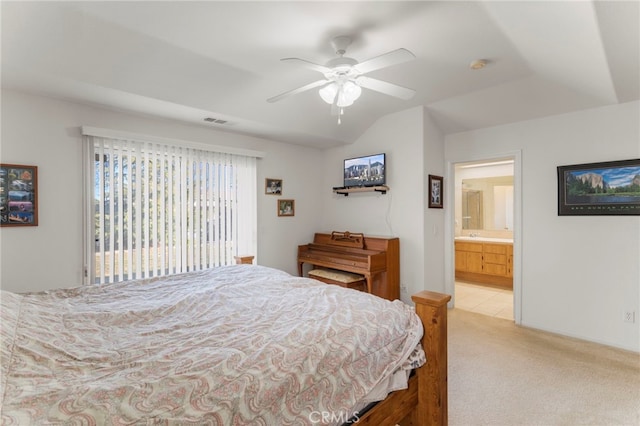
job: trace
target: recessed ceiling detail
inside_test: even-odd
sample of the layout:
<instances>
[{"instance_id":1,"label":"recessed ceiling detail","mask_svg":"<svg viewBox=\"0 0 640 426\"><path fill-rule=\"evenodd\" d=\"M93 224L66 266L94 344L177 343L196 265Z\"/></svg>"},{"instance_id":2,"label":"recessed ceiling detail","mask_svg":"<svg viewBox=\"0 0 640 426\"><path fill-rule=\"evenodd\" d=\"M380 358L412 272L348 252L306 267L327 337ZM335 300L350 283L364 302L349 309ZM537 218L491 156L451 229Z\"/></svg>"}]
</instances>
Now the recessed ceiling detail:
<instances>
[{"instance_id":1,"label":"recessed ceiling detail","mask_svg":"<svg viewBox=\"0 0 640 426\"><path fill-rule=\"evenodd\" d=\"M277 1L242 2L220 1L176 2L55 2L3 1L0 27L2 42L0 69L3 87L117 110L154 116L282 142L325 148L354 143L381 117L412 108L423 107L444 135L640 99L640 1L541 1L519 2L487 1L343 1L339 2ZM346 109L347 115L339 127L318 92L322 85L281 102L269 103L264 99L320 79L334 82L306 66L297 67L279 58L300 57L313 64L330 64L330 60L352 58L345 68L369 63L370 58L383 57L401 47L416 56L407 62L369 68L365 77L415 91L414 97L399 98L385 94L384 89L368 91L362 81L360 97ZM470 60L484 58L487 62L481 71L469 73ZM326 98L333 102L338 92L327 89ZM350 36L332 41L339 33Z\"/></svg>"}]
</instances>

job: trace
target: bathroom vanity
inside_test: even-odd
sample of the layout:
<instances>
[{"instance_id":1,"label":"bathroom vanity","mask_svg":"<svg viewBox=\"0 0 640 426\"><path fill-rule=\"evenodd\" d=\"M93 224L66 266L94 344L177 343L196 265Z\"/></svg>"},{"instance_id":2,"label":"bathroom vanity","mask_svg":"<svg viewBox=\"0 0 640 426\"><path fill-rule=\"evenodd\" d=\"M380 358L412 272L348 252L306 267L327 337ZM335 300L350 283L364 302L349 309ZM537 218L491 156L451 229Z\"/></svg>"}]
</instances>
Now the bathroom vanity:
<instances>
[{"instance_id":1,"label":"bathroom vanity","mask_svg":"<svg viewBox=\"0 0 640 426\"><path fill-rule=\"evenodd\" d=\"M509 289L513 289L513 241L508 239L473 237L456 237L455 242L455 278L461 280L496 286Z\"/></svg>"}]
</instances>

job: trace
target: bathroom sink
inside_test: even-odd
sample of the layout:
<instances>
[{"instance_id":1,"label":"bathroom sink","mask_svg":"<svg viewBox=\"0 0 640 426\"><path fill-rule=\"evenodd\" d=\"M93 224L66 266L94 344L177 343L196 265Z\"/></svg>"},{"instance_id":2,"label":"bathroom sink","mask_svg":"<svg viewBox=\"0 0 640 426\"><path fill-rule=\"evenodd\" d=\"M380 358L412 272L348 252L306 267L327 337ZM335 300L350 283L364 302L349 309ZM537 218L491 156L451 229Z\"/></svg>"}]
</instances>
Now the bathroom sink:
<instances>
[{"instance_id":1,"label":"bathroom sink","mask_svg":"<svg viewBox=\"0 0 640 426\"><path fill-rule=\"evenodd\" d=\"M476 237L466 236L455 237L456 242L457 241L466 241L489 242L512 243L513 243L513 239L505 238L497 238L477 236Z\"/></svg>"}]
</instances>

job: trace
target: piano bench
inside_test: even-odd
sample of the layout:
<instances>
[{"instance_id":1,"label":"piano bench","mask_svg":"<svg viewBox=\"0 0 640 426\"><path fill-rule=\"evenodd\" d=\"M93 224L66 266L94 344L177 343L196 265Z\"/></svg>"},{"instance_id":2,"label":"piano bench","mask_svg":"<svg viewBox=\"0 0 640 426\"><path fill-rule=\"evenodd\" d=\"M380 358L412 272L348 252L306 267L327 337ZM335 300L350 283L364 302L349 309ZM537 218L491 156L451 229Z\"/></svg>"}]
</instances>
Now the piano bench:
<instances>
[{"instance_id":1,"label":"piano bench","mask_svg":"<svg viewBox=\"0 0 640 426\"><path fill-rule=\"evenodd\" d=\"M333 269L314 269L308 272L309 277L325 283L337 285L366 292L367 290L365 277L361 275Z\"/></svg>"}]
</instances>

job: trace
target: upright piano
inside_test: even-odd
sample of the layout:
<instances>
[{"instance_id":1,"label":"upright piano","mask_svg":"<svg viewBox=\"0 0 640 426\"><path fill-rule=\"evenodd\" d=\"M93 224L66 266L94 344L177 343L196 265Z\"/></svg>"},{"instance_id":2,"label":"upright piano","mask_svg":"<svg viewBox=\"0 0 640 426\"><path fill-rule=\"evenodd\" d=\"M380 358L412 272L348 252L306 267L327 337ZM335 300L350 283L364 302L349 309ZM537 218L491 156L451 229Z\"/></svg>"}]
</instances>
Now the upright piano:
<instances>
[{"instance_id":1,"label":"upright piano","mask_svg":"<svg viewBox=\"0 0 640 426\"><path fill-rule=\"evenodd\" d=\"M365 277L368 292L390 300L399 299L400 295L399 264L399 239L390 237L369 237L359 233L341 232L335 231L331 233L315 233L313 243L298 246L298 272L301 277L304 273L304 264L360 274Z\"/></svg>"}]
</instances>

